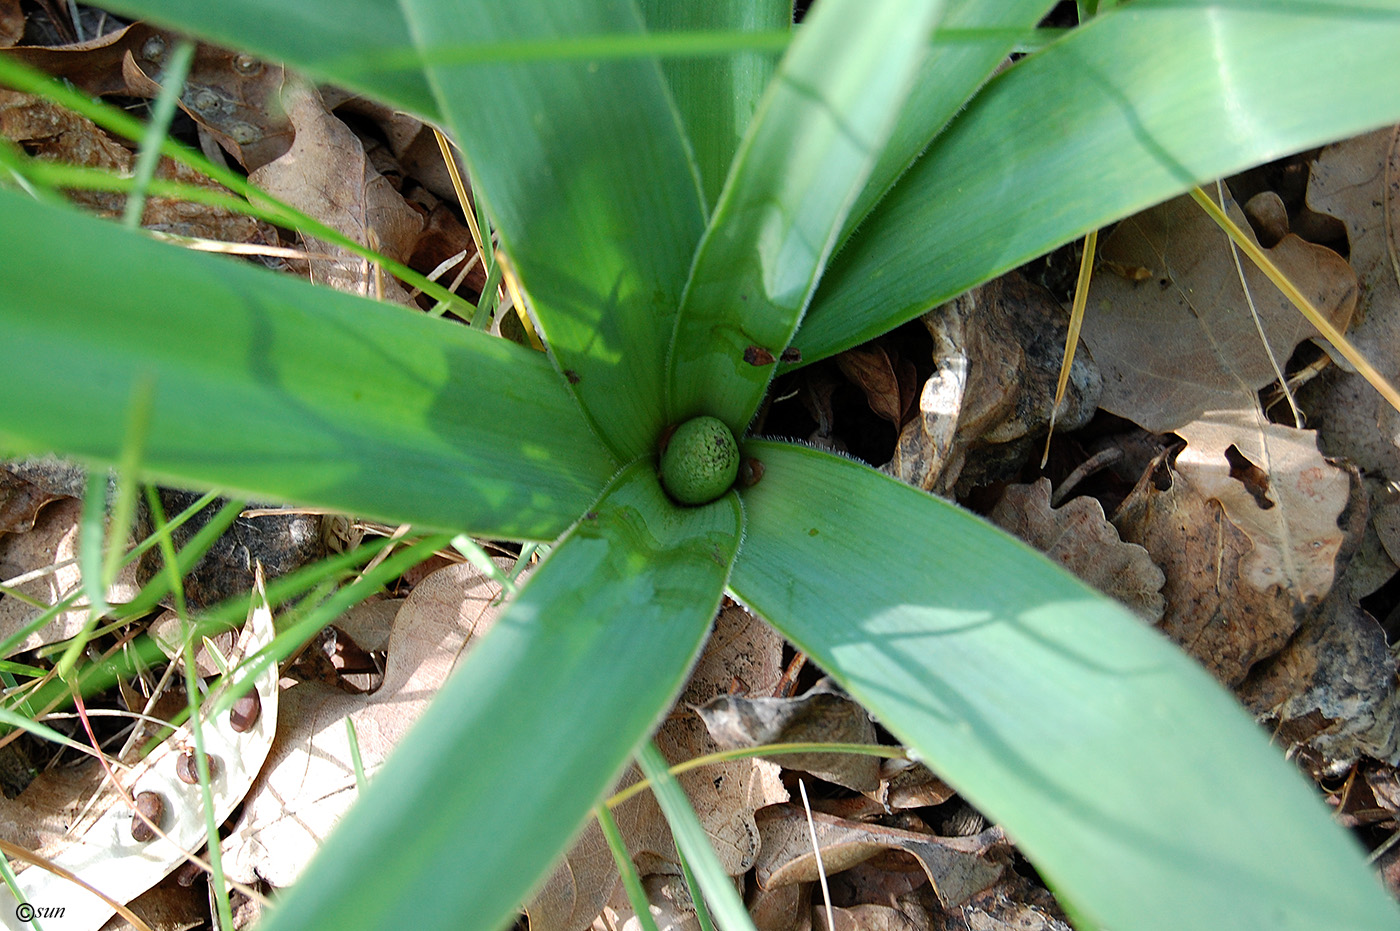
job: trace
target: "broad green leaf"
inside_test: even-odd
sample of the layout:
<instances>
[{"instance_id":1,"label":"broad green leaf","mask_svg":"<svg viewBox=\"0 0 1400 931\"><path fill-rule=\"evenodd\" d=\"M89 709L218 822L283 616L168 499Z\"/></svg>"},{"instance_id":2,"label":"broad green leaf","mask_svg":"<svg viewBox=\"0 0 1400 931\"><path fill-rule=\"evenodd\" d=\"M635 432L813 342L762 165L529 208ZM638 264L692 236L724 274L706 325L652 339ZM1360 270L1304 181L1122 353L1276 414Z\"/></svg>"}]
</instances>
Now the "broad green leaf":
<instances>
[{"instance_id":1,"label":"broad green leaf","mask_svg":"<svg viewBox=\"0 0 1400 931\"><path fill-rule=\"evenodd\" d=\"M589 429L547 359L513 344L411 311L320 288L236 261L161 244L73 211L39 204L13 191L0 192L0 320L6 356L0 367L0 442L14 450L59 451L97 462L114 463L122 453L131 406L149 404L149 424L140 457L144 473L161 480L323 506L429 527L552 540L576 518L615 472L617 465Z\"/></svg>"},{"instance_id":2,"label":"broad green leaf","mask_svg":"<svg viewBox=\"0 0 1400 931\"><path fill-rule=\"evenodd\" d=\"M491 210L504 248L528 294L551 351L601 435L624 461L653 451L663 425L663 368L681 291L703 226L704 211L696 173L657 62L645 58L434 66L429 71L446 118L465 154L475 190ZM420 45L545 39L606 34L640 34L643 26L631 0L541 0L529 3L503 3L498 0L402 0Z\"/></svg>"},{"instance_id":3,"label":"broad green leaf","mask_svg":"<svg viewBox=\"0 0 1400 931\"><path fill-rule=\"evenodd\" d=\"M626 470L546 560L500 619L463 662L299 881L271 916L265 930L412 928L418 930L468 928L489 931L506 923L679 693L709 629L742 529L742 509L734 494L701 508L677 509L665 496L645 459Z\"/></svg>"},{"instance_id":4,"label":"broad green leaf","mask_svg":"<svg viewBox=\"0 0 1400 931\"><path fill-rule=\"evenodd\" d=\"M1392 2L1354 3L1338 0L1264 3L1140 0L1106 12L992 80L882 201L832 263L795 342L807 363L867 340L980 283L1100 226L1183 192L1195 183L1400 119L1400 55L1400 9Z\"/></svg>"},{"instance_id":5,"label":"broad green leaf","mask_svg":"<svg viewBox=\"0 0 1400 931\"><path fill-rule=\"evenodd\" d=\"M431 120L439 119L436 101L422 67L404 60L403 52L411 48L410 35L401 5L373 0L217 0L104 0L102 8L188 32L240 50L255 52L273 60L290 63L318 78L347 86ZM387 68L373 64L385 48L400 50L399 60Z\"/></svg>"},{"instance_id":6,"label":"broad green leaf","mask_svg":"<svg viewBox=\"0 0 1400 931\"><path fill-rule=\"evenodd\" d=\"M1053 0L948 0L927 56L887 142L865 186L847 218L837 243L842 243L913 162L1014 48L1018 31L1030 31L1053 4ZM985 38L969 38L985 29Z\"/></svg>"},{"instance_id":7,"label":"broad green leaf","mask_svg":"<svg viewBox=\"0 0 1400 931\"><path fill-rule=\"evenodd\" d=\"M676 422L704 413L721 418L739 436L747 426L773 373L775 360L788 343L835 242L841 224L877 158L926 51L930 32L942 2L868 4L860 0L823 0L797 34L753 120L698 251L683 300L670 357L670 416ZM755 352L767 353L766 363Z\"/></svg>"},{"instance_id":8,"label":"broad green leaf","mask_svg":"<svg viewBox=\"0 0 1400 931\"><path fill-rule=\"evenodd\" d=\"M1032 550L974 516L859 464L808 448L752 441L745 451L767 467L761 482L746 492L747 536L729 585L979 808L1004 825L1052 886L1089 927L1133 929L1394 929L1400 915L1376 882L1351 839L1334 823L1303 779L1219 686L1160 635Z\"/></svg>"},{"instance_id":9,"label":"broad green leaf","mask_svg":"<svg viewBox=\"0 0 1400 931\"><path fill-rule=\"evenodd\" d=\"M665 59L661 66L683 121L701 175L707 207L713 208L745 132L776 67L777 56L771 53L745 52L731 55ZM639 0L638 4L649 32L715 31L768 32L790 29L792 17L792 0L709 0L703 4L670 0Z\"/></svg>"}]
</instances>

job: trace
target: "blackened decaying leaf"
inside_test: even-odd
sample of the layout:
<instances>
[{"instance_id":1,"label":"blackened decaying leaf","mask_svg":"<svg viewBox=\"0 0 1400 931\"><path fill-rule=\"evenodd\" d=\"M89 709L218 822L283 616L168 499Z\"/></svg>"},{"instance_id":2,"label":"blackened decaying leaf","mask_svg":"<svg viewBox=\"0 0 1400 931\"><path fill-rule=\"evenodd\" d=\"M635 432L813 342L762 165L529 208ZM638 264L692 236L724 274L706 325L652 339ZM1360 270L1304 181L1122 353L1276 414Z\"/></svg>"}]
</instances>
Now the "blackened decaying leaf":
<instances>
[{"instance_id":1,"label":"blackened decaying leaf","mask_svg":"<svg viewBox=\"0 0 1400 931\"><path fill-rule=\"evenodd\" d=\"M838 691L826 680L804 695L794 698L750 698L722 695L696 709L721 750L788 742L814 742L875 743L876 733L868 713L857 703ZM786 768L803 770L830 782L860 791L871 791L879 785L879 763L876 757L820 753L787 755L772 758Z\"/></svg>"},{"instance_id":2,"label":"blackened decaying leaf","mask_svg":"<svg viewBox=\"0 0 1400 931\"><path fill-rule=\"evenodd\" d=\"M326 555L326 546L321 533L321 519L318 515L289 513L236 519L184 579L185 598L192 608L209 606L233 595L248 591L252 584L255 567L261 565L268 578L274 578ZM225 502L219 499L171 533L177 550L186 544ZM160 498L167 517L171 517L195 502L199 496L189 492L161 489ZM143 555L137 575L143 584L160 572L163 562L159 548L152 548ZM148 524L137 527L142 538L154 529Z\"/></svg>"},{"instance_id":3,"label":"blackened decaying leaf","mask_svg":"<svg viewBox=\"0 0 1400 931\"><path fill-rule=\"evenodd\" d=\"M1396 690L1397 659L1387 645L1383 631L1369 614L1341 598L1330 598L1320 614L1309 620L1281 653L1258 669L1240 688L1241 699L1275 731L1275 739L1318 776L1342 774L1363 755L1394 764L1400 763L1400 694Z\"/></svg>"},{"instance_id":4,"label":"blackened decaying leaf","mask_svg":"<svg viewBox=\"0 0 1400 931\"><path fill-rule=\"evenodd\" d=\"M1010 849L1003 833L996 826L974 837L947 838L874 824L852 822L813 812L809 824L808 815L800 805L786 804L765 808L757 817L764 843L754 872L761 889L818 879L820 869L833 875L891 850L912 855L946 907L954 906L992 884L1002 874ZM815 831L821 855L820 868L812 848L811 831Z\"/></svg>"}]
</instances>

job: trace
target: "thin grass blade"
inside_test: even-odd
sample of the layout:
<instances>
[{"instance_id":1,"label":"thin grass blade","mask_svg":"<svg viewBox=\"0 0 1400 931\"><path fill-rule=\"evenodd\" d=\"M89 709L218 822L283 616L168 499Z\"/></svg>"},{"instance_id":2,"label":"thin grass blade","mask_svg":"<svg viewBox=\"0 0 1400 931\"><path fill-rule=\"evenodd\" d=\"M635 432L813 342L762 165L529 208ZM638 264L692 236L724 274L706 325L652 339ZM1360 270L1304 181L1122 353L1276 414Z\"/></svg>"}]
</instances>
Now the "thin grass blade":
<instances>
[{"instance_id":1,"label":"thin grass blade","mask_svg":"<svg viewBox=\"0 0 1400 931\"><path fill-rule=\"evenodd\" d=\"M777 627L991 819L1001 822L1069 907L1090 927L1152 929L1393 929L1400 917L1349 837L1332 822L1311 788L1219 686L1159 634L1022 544L974 516L861 465L810 448L751 441L746 452L765 463L764 480L746 492L747 538L729 585L738 596ZM903 530L897 543L890 538L890 515L899 515Z\"/></svg>"},{"instance_id":2,"label":"thin grass blade","mask_svg":"<svg viewBox=\"0 0 1400 931\"><path fill-rule=\"evenodd\" d=\"M0 388L12 401L0 408L0 441L14 451L61 451L90 461L113 464L123 452L128 407L138 391L152 392L142 466L152 478L334 508L426 527L549 540L565 530L615 472L617 465L586 425L547 359L513 344L409 311L322 289L225 259L163 245L96 220L0 190L0 324L6 335L6 364L0 367Z\"/></svg>"},{"instance_id":3,"label":"thin grass blade","mask_svg":"<svg viewBox=\"0 0 1400 931\"><path fill-rule=\"evenodd\" d=\"M489 633L475 646L348 816L267 923L266 929L494 929L506 923L679 693L705 638L742 531L742 510L734 494L701 508L678 509L663 495L650 462L640 462L624 472L587 516L549 556ZM385 839L392 839L393 857L385 857ZM524 809L547 817L521 817Z\"/></svg>"},{"instance_id":4,"label":"thin grass blade","mask_svg":"<svg viewBox=\"0 0 1400 931\"><path fill-rule=\"evenodd\" d=\"M991 81L874 210L832 264L794 343L807 363L859 344L974 286L1077 237L1215 177L1400 119L1400 97L1390 91L1400 83L1400 9L1392 2L1355 3L1337 0L1258 3L1140 0L1107 11Z\"/></svg>"},{"instance_id":5,"label":"thin grass blade","mask_svg":"<svg viewBox=\"0 0 1400 931\"><path fill-rule=\"evenodd\" d=\"M664 358L685 277L704 224L699 180L659 67L653 59L601 59L434 66L429 69L446 118L463 152L475 191L494 218L503 248L520 280L552 354L599 433L623 462L653 450L661 430ZM420 45L643 34L642 22L631 0L588 3L558 0L520 4L478 0L404 0Z\"/></svg>"},{"instance_id":6,"label":"thin grass blade","mask_svg":"<svg viewBox=\"0 0 1400 931\"><path fill-rule=\"evenodd\" d=\"M753 931L753 923L731 879L722 866L706 832L683 789L669 770L667 762L654 743L648 742L637 751L636 758L639 767L650 784L656 800L667 821L686 870L688 883L693 879L692 892L702 892L705 902L696 901L697 908L707 904L723 931Z\"/></svg>"},{"instance_id":7,"label":"thin grass blade","mask_svg":"<svg viewBox=\"0 0 1400 931\"><path fill-rule=\"evenodd\" d=\"M941 0L870 5L859 0L825 0L809 17L784 58L741 147L692 268L670 352L670 421L678 422L703 413L721 418L738 436L747 426L834 246L842 222L873 167L926 52L928 38L942 5Z\"/></svg>"}]
</instances>

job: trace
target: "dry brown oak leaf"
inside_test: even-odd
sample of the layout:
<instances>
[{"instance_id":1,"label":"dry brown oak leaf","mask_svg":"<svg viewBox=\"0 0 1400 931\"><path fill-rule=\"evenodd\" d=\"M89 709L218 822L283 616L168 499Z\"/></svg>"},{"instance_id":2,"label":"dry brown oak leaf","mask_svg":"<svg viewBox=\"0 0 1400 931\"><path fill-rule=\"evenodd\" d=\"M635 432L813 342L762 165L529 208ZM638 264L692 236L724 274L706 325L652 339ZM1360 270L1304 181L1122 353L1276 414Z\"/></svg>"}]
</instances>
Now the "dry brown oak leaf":
<instances>
[{"instance_id":1,"label":"dry brown oak leaf","mask_svg":"<svg viewBox=\"0 0 1400 931\"><path fill-rule=\"evenodd\" d=\"M1336 558L1347 536L1337 523L1349 503L1350 473L1324 459L1315 447L1315 434L1269 423L1256 411L1221 412L1179 430L1189 441L1172 468L1165 466L1144 476L1113 518L1124 540L1143 545L1165 574L1166 611L1160 627L1226 685L1237 686L1255 664L1279 651L1304 621L1318 611L1335 578Z\"/></svg>"},{"instance_id":2,"label":"dry brown oak leaf","mask_svg":"<svg viewBox=\"0 0 1400 931\"><path fill-rule=\"evenodd\" d=\"M1105 516L1101 505L1095 498L1076 497L1059 508L1051 508L1051 482L1043 477L1032 485L1010 485L988 516L992 521L1036 548L1092 586L1114 598L1151 624L1160 621L1165 609L1165 600L1161 592L1165 579L1162 571L1142 546L1124 542Z\"/></svg>"},{"instance_id":3,"label":"dry brown oak leaf","mask_svg":"<svg viewBox=\"0 0 1400 931\"><path fill-rule=\"evenodd\" d=\"M1241 267L1259 320L1257 328L1226 236L1193 200L1183 196L1123 220L1101 246L1102 267L1092 281L1082 334L1103 374L1102 408L1123 416L1154 433L1172 432L1210 411L1239 408L1241 394L1250 394L1277 378L1260 333L1261 327L1280 369L1297 344L1318 334L1255 266L1241 257ZM1348 263L1333 251L1290 234L1267 252L1270 258L1335 326L1344 331L1357 299L1357 279ZM1249 232L1241 210L1231 200L1226 209L1233 220Z\"/></svg>"}]
</instances>

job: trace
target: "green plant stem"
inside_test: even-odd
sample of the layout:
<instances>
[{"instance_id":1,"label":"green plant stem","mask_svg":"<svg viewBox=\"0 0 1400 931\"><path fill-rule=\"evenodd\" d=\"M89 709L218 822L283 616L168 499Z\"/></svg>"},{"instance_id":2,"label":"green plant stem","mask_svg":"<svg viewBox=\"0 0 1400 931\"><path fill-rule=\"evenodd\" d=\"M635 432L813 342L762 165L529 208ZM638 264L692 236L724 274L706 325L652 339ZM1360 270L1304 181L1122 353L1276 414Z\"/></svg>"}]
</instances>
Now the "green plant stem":
<instances>
[{"instance_id":1,"label":"green plant stem","mask_svg":"<svg viewBox=\"0 0 1400 931\"><path fill-rule=\"evenodd\" d=\"M656 923L650 912L648 897L615 820L607 806L601 805L595 809L595 815L619 872L629 901L643 931L658 931Z\"/></svg>"}]
</instances>

